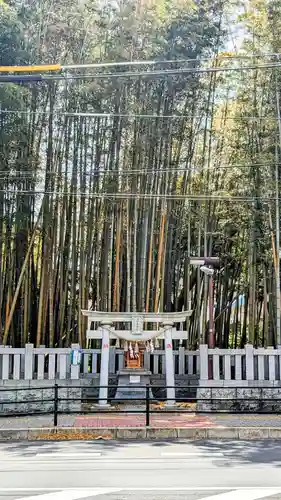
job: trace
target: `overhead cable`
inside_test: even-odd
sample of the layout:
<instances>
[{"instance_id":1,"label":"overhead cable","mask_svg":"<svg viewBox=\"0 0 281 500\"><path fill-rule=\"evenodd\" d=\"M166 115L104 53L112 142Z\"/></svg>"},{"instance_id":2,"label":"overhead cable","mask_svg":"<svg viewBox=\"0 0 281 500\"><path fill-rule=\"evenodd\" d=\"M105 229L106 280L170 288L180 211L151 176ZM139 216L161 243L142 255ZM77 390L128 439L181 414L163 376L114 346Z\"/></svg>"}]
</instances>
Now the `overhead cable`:
<instances>
[{"instance_id":1,"label":"overhead cable","mask_svg":"<svg viewBox=\"0 0 281 500\"><path fill-rule=\"evenodd\" d=\"M126 113L111 113L79 112L55 111L37 111L15 110L0 109L0 114L10 114L14 115L16 114L45 116L56 115L54 116L74 117L97 118L114 118L118 117L123 118L127 118L154 119L191 119L206 119L206 115L190 115L172 114L168 115L148 114ZM233 117L223 116L209 116L214 120L220 120L222 121L227 120L240 121L238 120L259 121L259 120L266 121L279 121L278 117L260 116L237 116Z\"/></svg>"},{"instance_id":2,"label":"overhead cable","mask_svg":"<svg viewBox=\"0 0 281 500\"><path fill-rule=\"evenodd\" d=\"M96 176L103 174L122 176L127 176L135 174L144 175L156 175L166 173L171 173L200 172L205 169L196 167L184 168L175 166L173 167L162 169L136 169L120 170L98 169L83 173L83 175L90 176ZM19 170L14 169L14 171L10 171L0 170L1 180L11 177L11 180L15 180L20 175L32 177L43 175L60 177L64 176L68 172L62 171L61 173L55 172L49 172L37 170L33 171ZM210 170L214 171L227 169L244 168L276 167L276 161L275 163L240 164L216 165L212 165ZM72 177L72 172L69 172L69 176ZM279 162L277 165L281 165Z\"/></svg>"},{"instance_id":3,"label":"overhead cable","mask_svg":"<svg viewBox=\"0 0 281 500\"><path fill-rule=\"evenodd\" d=\"M223 72L239 72L262 69L272 69L281 67L281 63L269 63L269 64L233 67L219 67L197 68L163 69L164 70L134 72L130 71L110 73L81 74L39 75L0 75L0 83L10 83L56 81L78 80L99 79L124 78L156 77L163 77L171 75L183 75L191 73L192 74L201 74Z\"/></svg>"},{"instance_id":4,"label":"overhead cable","mask_svg":"<svg viewBox=\"0 0 281 500\"><path fill-rule=\"evenodd\" d=\"M150 60L114 61L110 62L99 62L67 65L61 64L50 64L46 65L42 64L32 65L20 65L0 66L0 72L29 72L52 71L61 71L59 70L67 71L75 69L84 69L123 66L136 66L147 65L170 64L182 64L190 62L213 61L220 59L232 59L237 60L262 58L271 57L279 57L281 53L276 52L259 54L261 53L243 54L239 54L237 53L233 54L229 52L222 52L215 56L195 58L159 60L156 59Z\"/></svg>"},{"instance_id":5,"label":"overhead cable","mask_svg":"<svg viewBox=\"0 0 281 500\"><path fill-rule=\"evenodd\" d=\"M271 202L273 197L238 196L214 195L203 194L201 195L189 195L167 194L137 193L89 193L65 192L30 190L15 190L14 192L9 189L5 190L0 190L0 192L19 195L25 194L54 196L72 196L81 198L113 199L120 199L124 200L129 199L158 199L192 201L209 201L244 202L264 201Z\"/></svg>"},{"instance_id":6,"label":"overhead cable","mask_svg":"<svg viewBox=\"0 0 281 500\"><path fill-rule=\"evenodd\" d=\"M223 60L231 59L238 60L269 57L279 57L281 53L248 54L232 54L228 52L222 52L215 56L183 59L155 60L142 60L124 61L110 62L90 63L80 64L66 65L62 65L62 70L84 69L97 68L123 66L138 66L145 65L168 64L182 64L191 62L195 63L200 62Z\"/></svg>"}]
</instances>

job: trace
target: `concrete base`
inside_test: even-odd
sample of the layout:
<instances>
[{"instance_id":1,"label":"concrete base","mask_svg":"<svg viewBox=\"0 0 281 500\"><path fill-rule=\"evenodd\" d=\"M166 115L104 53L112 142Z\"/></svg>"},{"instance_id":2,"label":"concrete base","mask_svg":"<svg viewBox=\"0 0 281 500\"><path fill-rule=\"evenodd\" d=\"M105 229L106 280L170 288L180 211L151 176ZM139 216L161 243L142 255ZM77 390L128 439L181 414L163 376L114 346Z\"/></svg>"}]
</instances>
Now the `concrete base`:
<instances>
[{"instance_id":1,"label":"concrete base","mask_svg":"<svg viewBox=\"0 0 281 500\"><path fill-rule=\"evenodd\" d=\"M2 414L31 413L37 411L48 413L53 411L54 385L56 383L60 386L59 393L59 398L71 398L67 401L59 401L59 411L66 412L80 412L87 406L86 402L87 398L93 398L88 404L92 405L98 402L100 381L99 375L91 374L85 374L79 380L71 379L61 380L57 378L53 380L47 380L46 378L42 380L0 380L0 411ZM192 397L196 398L196 388L187 389L186 386L191 385L193 386L198 384L198 376L176 375L175 377L177 386L176 393L178 397ZM166 380L165 375L151 375L149 382L151 383L153 392L155 399L165 399L166 392L165 390ZM108 400L113 401L116 391L117 375L110 374L109 379L109 385L112 386L108 391Z\"/></svg>"},{"instance_id":2,"label":"concrete base","mask_svg":"<svg viewBox=\"0 0 281 500\"><path fill-rule=\"evenodd\" d=\"M89 440L104 439L108 440L115 439L151 440L176 439L214 439L253 440L261 440L265 439L276 440L281 440L281 427L228 427L206 428L199 427L187 428L167 428L145 427L128 427L122 428L118 427L100 428L101 427L93 428L58 427L56 428L16 429L0 429L0 441L21 441L26 440L31 441L44 440Z\"/></svg>"},{"instance_id":3,"label":"concrete base","mask_svg":"<svg viewBox=\"0 0 281 500\"><path fill-rule=\"evenodd\" d=\"M281 386L265 387L225 387L198 387L197 392L197 411L202 413L211 411L240 412L249 411L253 413L271 413L281 412ZM252 381L257 385L258 381Z\"/></svg>"},{"instance_id":4,"label":"concrete base","mask_svg":"<svg viewBox=\"0 0 281 500\"><path fill-rule=\"evenodd\" d=\"M129 401L127 400L133 401L146 400L146 386L150 384L151 372L143 369L124 369L117 372L118 380L118 387L116 393L115 398L118 402ZM150 388L150 400L153 401L153 394Z\"/></svg>"}]
</instances>

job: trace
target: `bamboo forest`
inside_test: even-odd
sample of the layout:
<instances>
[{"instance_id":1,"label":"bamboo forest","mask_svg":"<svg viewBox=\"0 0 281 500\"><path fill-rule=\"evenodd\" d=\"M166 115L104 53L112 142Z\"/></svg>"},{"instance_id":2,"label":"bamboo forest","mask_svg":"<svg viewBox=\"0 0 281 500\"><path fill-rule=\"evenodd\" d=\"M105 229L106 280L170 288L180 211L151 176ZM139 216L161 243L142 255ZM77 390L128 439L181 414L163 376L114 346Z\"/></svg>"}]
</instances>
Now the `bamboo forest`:
<instances>
[{"instance_id":1,"label":"bamboo forest","mask_svg":"<svg viewBox=\"0 0 281 500\"><path fill-rule=\"evenodd\" d=\"M168 312L193 309L188 324L188 347L194 350L207 339L209 317L209 278L191 263L192 257L219 257L219 268L214 275L214 305L215 343L217 347L274 346L280 342L279 224L281 145L281 62L280 55L281 5L278 0L248 0L241 2L222 0L74 0L71 4L65 0L0 0L0 66L57 64L64 68L57 72L25 78L16 73L2 72L0 80L0 232L0 343L19 347L29 342L39 345L65 347L74 342L86 345L86 322L80 310Z\"/></svg>"}]
</instances>

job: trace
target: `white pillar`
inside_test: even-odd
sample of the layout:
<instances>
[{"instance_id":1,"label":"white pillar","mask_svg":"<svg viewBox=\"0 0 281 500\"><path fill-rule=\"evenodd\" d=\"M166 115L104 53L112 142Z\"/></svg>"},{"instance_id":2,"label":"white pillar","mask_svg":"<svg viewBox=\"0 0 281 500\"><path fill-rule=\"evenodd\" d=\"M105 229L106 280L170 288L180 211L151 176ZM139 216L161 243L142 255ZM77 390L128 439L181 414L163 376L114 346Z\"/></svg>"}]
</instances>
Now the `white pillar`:
<instances>
[{"instance_id":1,"label":"white pillar","mask_svg":"<svg viewBox=\"0 0 281 500\"><path fill-rule=\"evenodd\" d=\"M34 345L32 344L25 344L24 363L24 379L27 380L32 380L33 378L34 358L34 350L33 352Z\"/></svg>"},{"instance_id":2,"label":"white pillar","mask_svg":"<svg viewBox=\"0 0 281 500\"><path fill-rule=\"evenodd\" d=\"M249 344L246 344L245 346L246 362L246 380L249 381L249 380L252 381L254 380L254 350L253 345Z\"/></svg>"},{"instance_id":3,"label":"white pillar","mask_svg":"<svg viewBox=\"0 0 281 500\"><path fill-rule=\"evenodd\" d=\"M200 344L199 349L199 354L200 372L199 370L200 376L200 385L204 385L208 383L209 378L208 367L208 345L206 344Z\"/></svg>"},{"instance_id":4,"label":"white pillar","mask_svg":"<svg viewBox=\"0 0 281 500\"><path fill-rule=\"evenodd\" d=\"M171 406L175 405L175 384L174 361L173 352L172 333L172 329L173 325L163 324L164 328L166 328L164 336L165 336L165 358L166 376L167 394L167 398L169 398L166 403L166 406Z\"/></svg>"},{"instance_id":5,"label":"white pillar","mask_svg":"<svg viewBox=\"0 0 281 500\"><path fill-rule=\"evenodd\" d=\"M73 380L78 380L80 377L80 362L79 363L77 359L75 362L77 364L71 364L70 371L70 378ZM75 349L79 349L80 347L81 346L77 343L73 344L71 344L71 351ZM80 361L82 360L78 360Z\"/></svg>"},{"instance_id":6,"label":"white pillar","mask_svg":"<svg viewBox=\"0 0 281 500\"><path fill-rule=\"evenodd\" d=\"M100 379L100 386L108 386L109 372L109 361L110 339L110 334L109 332L110 324L103 323L101 326L102 330L102 345L101 356ZM100 387L99 392L99 405L103 406L107 405L108 391L108 387Z\"/></svg>"}]
</instances>

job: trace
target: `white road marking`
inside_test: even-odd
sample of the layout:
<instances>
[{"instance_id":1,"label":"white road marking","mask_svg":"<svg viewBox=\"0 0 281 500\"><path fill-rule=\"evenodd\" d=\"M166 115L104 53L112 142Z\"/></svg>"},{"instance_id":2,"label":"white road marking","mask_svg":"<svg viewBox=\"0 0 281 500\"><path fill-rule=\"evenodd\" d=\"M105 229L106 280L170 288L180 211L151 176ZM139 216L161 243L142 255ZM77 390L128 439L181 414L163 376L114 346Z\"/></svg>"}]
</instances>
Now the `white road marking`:
<instances>
[{"instance_id":1,"label":"white road marking","mask_svg":"<svg viewBox=\"0 0 281 500\"><path fill-rule=\"evenodd\" d=\"M248 490L242 489L228 492L213 496L209 496L200 500L242 500L240 499L247 500L255 500L260 499L277 494L281 492L281 488L270 489L272 488L256 489Z\"/></svg>"},{"instance_id":2,"label":"white road marking","mask_svg":"<svg viewBox=\"0 0 281 500\"><path fill-rule=\"evenodd\" d=\"M109 492L126 491L149 491L147 492L154 491L172 492L181 491L220 491L237 492L238 490L246 493L257 490L257 487L251 487L233 486L229 487L207 486L193 486L189 487L140 487L96 488L91 489L91 491L96 491L98 490L102 492L101 494ZM90 489L86 487L79 488L67 487L21 487L14 488L6 487L0 487L0 492L11 493L16 493L21 492L25 493L46 492L58 492L58 490L65 491L87 492ZM257 491L264 493L271 495L281 493L281 486L279 487L259 487ZM218 496L212 496L211 499L218 499ZM26 496L23 500L27 500Z\"/></svg>"},{"instance_id":3,"label":"white road marking","mask_svg":"<svg viewBox=\"0 0 281 500\"><path fill-rule=\"evenodd\" d=\"M220 487L214 486L216 487L209 486L203 487L199 486L197 487L192 487L138 487L128 487L122 488L122 491L165 491L207 491L223 491L232 490L246 491L248 494L248 491L257 491L257 487L237 487L233 486L229 487ZM263 487L259 488L259 492L260 491L266 492L271 491L271 496L277 493L281 493L281 485L279 488L273 487ZM213 499L218 497L212 497Z\"/></svg>"},{"instance_id":4,"label":"white road marking","mask_svg":"<svg viewBox=\"0 0 281 500\"><path fill-rule=\"evenodd\" d=\"M219 457L224 456L224 454L219 452L217 452L211 453L213 452L205 453L196 453L198 452L190 453L186 453L168 452L165 452L161 453L161 456L166 457L211 457Z\"/></svg>"},{"instance_id":5,"label":"white road marking","mask_svg":"<svg viewBox=\"0 0 281 500\"><path fill-rule=\"evenodd\" d=\"M47 459L52 457L57 458L75 458L80 457L78 458L84 457L82 458L100 457L102 453L98 452L94 452L74 453L62 453L58 452L56 453L36 454L37 459L38 458L43 458ZM36 458L34 457L29 457L32 458Z\"/></svg>"},{"instance_id":6,"label":"white road marking","mask_svg":"<svg viewBox=\"0 0 281 500\"><path fill-rule=\"evenodd\" d=\"M100 469L104 469L107 467L126 467L130 469L134 469L137 467L142 467L146 469L152 466L161 466L165 467L172 466L192 467L209 464L225 464L230 462L238 468L243 468L244 466L237 460L230 457L188 457L176 457L169 459L165 458L151 459L123 459L119 458L111 459L103 459L102 457L90 458L79 458L75 459L74 457L70 459L64 458L42 459L30 459L20 460L16 459L12 460L6 460L0 464L0 472L16 467L19 469L31 470L32 467L36 467L38 470L44 466L57 467L59 468L63 466L76 467L84 467L88 465Z\"/></svg>"},{"instance_id":7,"label":"white road marking","mask_svg":"<svg viewBox=\"0 0 281 500\"><path fill-rule=\"evenodd\" d=\"M44 457L31 457L8 459L0 465L5 465L6 463L27 464L27 463L32 464L36 463L37 464L53 463L60 462L63 458L67 458L67 462L72 463L74 458L78 458L80 462L94 462L98 464L118 464L122 463L131 465L132 464L147 464L145 463L153 464L162 463L160 464L174 463L178 462L181 463L185 462L192 463L198 462L199 464L201 460L208 461L212 458L212 456L207 455L183 457L170 457L171 459L169 461L168 457L160 457L150 458L140 457L124 458L120 457L110 458L103 457L87 456L83 455L82 457L72 457L54 456L49 458L48 456ZM213 457L221 460L227 460L231 459L231 456L227 457L222 455L223 456Z\"/></svg>"},{"instance_id":8,"label":"white road marking","mask_svg":"<svg viewBox=\"0 0 281 500\"><path fill-rule=\"evenodd\" d=\"M21 498L17 500L77 500L83 498L95 496L110 493L119 492L121 488L93 488L95 489L81 490L75 489L56 491L57 492L43 494L38 496L38 495Z\"/></svg>"}]
</instances>

